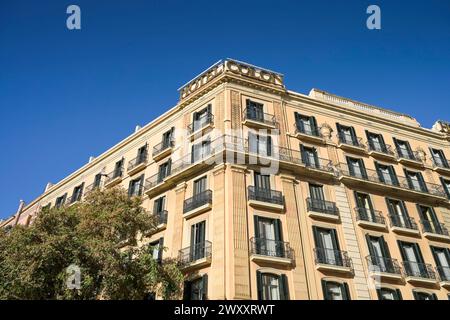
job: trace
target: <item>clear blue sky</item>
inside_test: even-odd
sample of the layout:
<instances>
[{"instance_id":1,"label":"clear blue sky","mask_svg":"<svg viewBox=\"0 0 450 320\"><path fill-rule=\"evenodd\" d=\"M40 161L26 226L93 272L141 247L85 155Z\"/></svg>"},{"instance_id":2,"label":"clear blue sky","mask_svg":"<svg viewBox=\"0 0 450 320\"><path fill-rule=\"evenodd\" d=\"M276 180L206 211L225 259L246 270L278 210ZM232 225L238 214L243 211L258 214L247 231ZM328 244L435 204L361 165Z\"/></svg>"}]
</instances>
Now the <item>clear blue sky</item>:
<instances>
[{"instance_id":1,"label":"clear blue sky","mask_svg":"<svg viewBox=\"0 0 450 320\"><path fill-rule=\"evenodd\" d=\"M306 93L313 87L412 115L428 128L438 119L450 119L450 1L382 1L330 0L224 1L126 0L102 1L84 0L64 1L0 0L0 164L0 218L14 213L21 198L28 202L40 194L48 181L57 182L86 163L90 155L98 155L131 133L137 124L145 124L175 104L178 98L177 88L202 70L221 58L231 57L284 73L288 89ZM66 7L71 4L80 5L82 13L82 31L69 31L66 27ZM382 15L382 31L371 31L366 28L366 8L371 4L380 5Z\"/></svg>"}]
</instances>

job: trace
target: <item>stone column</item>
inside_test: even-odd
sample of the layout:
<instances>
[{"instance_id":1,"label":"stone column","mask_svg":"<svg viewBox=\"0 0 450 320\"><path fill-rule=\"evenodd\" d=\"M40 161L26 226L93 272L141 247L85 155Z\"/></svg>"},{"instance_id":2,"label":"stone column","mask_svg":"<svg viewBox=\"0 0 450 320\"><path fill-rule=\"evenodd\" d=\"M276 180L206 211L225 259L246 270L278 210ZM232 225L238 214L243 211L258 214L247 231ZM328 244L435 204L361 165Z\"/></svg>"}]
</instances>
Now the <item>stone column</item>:
<instances>
[{"instance_id":1,"label":"stone column","mask_svg":"<svg viewBox=\"0 0 450 320\"><path fill-rule=\"evenodd\" d=\"M176 186L175 191L175 208L174 215L173 219L174 219L173 223L174 229L173 237L172 248L170 248L172 252L172 257L176 258L180 249L182 249L183 229L183 207L184 203L187 184L183 182Z\"/></svg>"}]
</instances>

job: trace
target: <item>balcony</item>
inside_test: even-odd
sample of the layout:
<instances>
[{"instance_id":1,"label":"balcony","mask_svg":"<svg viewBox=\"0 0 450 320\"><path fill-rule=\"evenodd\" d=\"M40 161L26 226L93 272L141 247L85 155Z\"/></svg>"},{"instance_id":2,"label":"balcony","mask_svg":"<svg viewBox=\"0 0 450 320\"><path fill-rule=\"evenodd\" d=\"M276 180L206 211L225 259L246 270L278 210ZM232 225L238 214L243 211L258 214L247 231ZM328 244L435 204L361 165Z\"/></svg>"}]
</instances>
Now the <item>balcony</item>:
<instances>
[{"instance_id":1,"label":"balcony","mask_svg":"<svg viewBox=\"0 0 450 320\"><path fill-rule=\"evenodd\" d=\"M214 115L211 113L207 113L199 119L192 122L187 128L190 141L194 140L199 137L204 135L207 131L213 128L214 124Z\"/></svg>"},{"instance_id":2,"label":"balcony","mask_svg":"<svg viewBox=\"0 0 450 320\"><path fill-rule=\"evenodd\" d=\"M185 200L183 206L183 212L185 218L190 218L197 215L202 213L211 209L212 205L212 190L207 190L197 194L190 198Z\"/></svg>"},{"instance_id":3,"label":"balcony","mask_svg":"<svg viewBox=\"0 0 450 320\"><path fill-rule=\"evenodd\" d=\"M211 263L212 253L212 245L210 241L204 241L204 242L185 248L179 251L178 264L181 269L185 270L189 269L200 268L208 265Z\"/></svg>"},{"instance_id":4,"label":"balcony","mask_svg":"<svg viewBox=\"0 0 450 320\"><path fill-rule=\"evenodd\" d=\"M315 219L324 220L338 221L340 219L339 215L339 211L335 203L333 202L318 199L306 198L307 206L308 216Z\"/></svg>"},{"instance_id":5,"label":"balcony","mask_svg":"<svg viewBox=\"0 0 450 320\"><path fill-rule=\"evenodd\" d=\"M325 141L324 140L318 128L304 128L302 129L296 126L295 131L295 137L303 141L319 143L323 143Z\"/></svg>"},{"instance_id":6,"label":"balcony","mask_svg":"<svg viewBox=\"0 0 450 320\"><path fill-rule=\"evenodd\" d=\"M396 155L391 145L383 144L378 142L372 141L368 141L367 143L369 155L378 158L388 160L396 160Z\"/></svg>"},{"instance_id":7,"label":"balcony","mask_svg":"<svg viewBox=\"0 0 450 320\"><path fill-rule=\"evenodd\" d=\"M118 168L106 175L104 186L107 188L116 185L121 182L123 174L123 167L119 167L121 168Z\"/></svg>"},{"instance_id":8,"label":"balcony","mask_svg":"<svg viewBox=\"0 0 450 320\"><path fill-rule=\"evenodd\" d=\"M437 273L438 272L440 280L440 285L445 288L448 289L450 289L450 267L443 266L439 266L437 267L436 268Z\"/></svg>"},{"instance_id":9,"label":"balcony","mask_svg":"<svg viewBox=\"0 0 450 320\"><path fill-rule=\"evenodd\" d=\"M333 166L331 160L320 158L311 159L306 157L307 158L302 160L308 170L315 174L315 176L324 177L334 177L335 175Z\"/></svg>"},{"instance_id":10,"label":"balcony","mask_svg":"<svg viewBox=\"0 0 450 320\"><path fill-rule=\"evenodd\" d=\"M415 201L419 197L423 200L433 203L447 201L446 195L441 185L429 183L423 188L418 187L410 184L407 178L399 176L382 176L381 178L376 170L366 169L356 173L355 170L350 170L348 164L344 163L339 163L339 180L346 184L373 190L390 194L394 193L398 195L403 196Z\"/></svg>"},{"instance_id":11,"label":"balcony","mask_svg":"<svg viewBox=\"0 0 450 320\"><path fill-rule=\"evenodd\" d=\"M314 248L315 259L316 269L320 271L328 272L347 273L353 273L353 268L351 259L348 256L347 252L331 249L318 248Z\"/></svg>"},{"instance_id":12,"label":"balcony","mask_svg":"<svg viewBox=\"0 0 450 320\"><path fill-rule=\"evenodd\" d=\"M274 115L266 113L261 112L257 110L249 108L245 108L243 112L243 120L244 118L243 124L249 127L258 128L260 129L263 128L273 129L277 127L277 123Z\"/></svg>"},{"instance_id":13,"label":"balcony","mask_svg":"<svg viewBox=\"0 0 450 320\"><path fill-rule=\"evenodd\" d=\"M279 191L267 189L256 188L253 186L248 186L248 195L249 205L255 207L278 211L282 211L284 208L284 199L282 193Z\"/></svg>"},{"instance_id":14,"label":"balcony","mask_svg":"<svg viewBox=\"0 0 450 320\"><path fill-rule=\"evenodd\" d=\"M164 141L160 143L153 147L152 156L155 161L158 161L171 154L172 150L174 146L174 141L170 140L171 141Z\"/></svg>"},{"instance_id":15,"label":"balcony","mask_svg":"<svg viewBox=\"0 0 450 320\"><path fill-rule=\"evenodd\" d=\"M82 195L81 191L80 193L76 194L71 196L66 199L66 203L64 203L68 206L75 204L77 202L81 201Z\"/></svg>"},{"instance_id":16,"label":"balcony","mask_svg":"<svg viewBox=\"0 0 450 320\"><path fill-rule=\"evenodd\" d=\"M368 228L373 229L375 229L386 230L387 228L386 222L384 217L382 216L381 211L377 210L357 207L355 208L354 208L356 215L356 217L357 225Z\"/></svg>"},{"instance_id":17,"label":"balcony","mask_svg":"<svg viewBox=\"0 0 450 320\"><path fill-rule=\"evenodd\" d=\"M365 154L366 150L366 147L362 141L362 139L357 137L356 138L352 138L344 134L340 133L339 132L337 136L338 138L338 147L342 149L359 153L364 152Z\"/></svg>"},{"instance_id":18,"label":"balcony","mask_svg":"<svg viewBox=\"0 0 450 320\"><path fill-rule=\"evenodd\" d=\"M95 183L95 182L91 184L85 188L84 193L86 195L93 191L93 190L100 189L101 185L100 183Z\"/></svg>"},{"instance_id":19,"label":"balcony","mask_svg":"<svg viewBox=\"0 0 450 320\"><path fill-rule=\"evenodd\" d=\"M423 236L427 238L432 240L436 240L449 241L450 237L448 229L442 223L425 220L420 220L420 224L421 222Z\"/></svg>"},{"instance_id":20,"label":"balcony","mask_svg":"<svg viewBox=\"0 0 450 320\"><path fill-rule=\"evenodd\" d=\"M403 279L402 270L400 265L396 259L389 258L377 256L370 256L369 254L366 258L368 264L369 270L370 275L375 279L386 280L398 281Z\"/></svg>"},{"instance_id":21,"label":"balcony","mask_svg":"<svg viewBox=\"0 0 450 320\"><path fill-rule=\"evenodd\" d=\"M289 243L287 242L272 240L261 238L250 238L250 257L251 261L258 262L281 265L287 266L291 265L294 259L294 251L290 247Z\"/></svg>"},{"instance_id":22,"label":"balcony","mask_svg":"<svg viewBox=\"0 0 450 320\"><path fill-rule=\"evenodd\" d=\"M165 178L158 173L150 177L145 180L144 188L144 192L151 198L155 195L161 193L167 185L163 185L164 179Z\"/></svg>"},{"instance_id":23,"label":"balcony","mask_svg":"<svg viewBox=\"0 0 450 320\"><path fill-rule=\"evenodd\" d=\"M420 234L417 224L413 218L396 215L389 215L389 216L391 231L396 232L394 233L405 234L415 236L419 236Z\"/></svg>"},{"instance_id":24,"label":"balcony","mask_svg":"<svg viewBox=\"0 0 450 320\"><path fill-rule=\"evenodd\" d=\"M403 267L405 271L406 277L406 281L410 283L417 284L425 284L423 285L437 284L436 274L433 268L430 264L421 263L408 261L403 261Z\"/></svg>"},{"instance_id":25,"label":"balcony","mask_svg":"<svg viewBox=\"0 0 450 320\"><path fill-rule=\"evenodd\" d=\"M167 210L161 210L163 211L153 213L152 217L153 216L154 217L156 225L156 228L158 231L163 229L166 227L167 223L168 214Z\"/></svg>"},{"instance_id":26,"label":"balcony","mask_svg":"<svg viewBox=\"0 0 450 320\"><path fill-rule=\"evenodd\" d=\"M450 175L450 166L447 161L440 160L436 159L433 158L433 169L439 173Z\"/></svg>"},{"instance_id":27,"label":"balcony","mask_svg":"<svg viewBox=\"0 0 450 320\"><path fill-rule=\"evenodd\" d=\"M420 158L417 151L406 152L402 152L398 150L397 151L397 158L399 162L405 165L407 165L419 167L423 167L424 163L423 162Z\"/></svg>"},{"instance_id":28,"label":"balcony","mask_svg":"<svg viewBox=\"0 0 450 320\"><path fill-rule=\"evenodd\" d=\"M133 175L142 170L146 168L148 155L147 151L137 157L129 161L127 171L130 176Z\"/></svg>"}]
</instances>

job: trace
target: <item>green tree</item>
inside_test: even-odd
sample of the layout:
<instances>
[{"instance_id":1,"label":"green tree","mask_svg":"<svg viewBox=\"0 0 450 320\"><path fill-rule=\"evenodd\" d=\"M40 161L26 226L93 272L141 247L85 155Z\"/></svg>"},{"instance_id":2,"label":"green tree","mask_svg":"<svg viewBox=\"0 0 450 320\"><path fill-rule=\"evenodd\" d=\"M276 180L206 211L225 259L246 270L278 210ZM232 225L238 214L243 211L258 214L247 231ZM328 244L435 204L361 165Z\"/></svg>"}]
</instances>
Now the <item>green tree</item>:
<instances>
[{"instance_id":1,"label":"green tree","mask_svg":"<svg viewBox=\"0 0 450 320\"><path fill-rule=\"evenodd\" d=\"M116 188L101 191L95 190L88 194L84 201L68 207L43 209L29 227L17 226L8 231L0 229L0 299L143 299L151 292L165 299L175 299L180 297L183 276L174 259L168 259L158 262L153 258L148 246L139 245L143 238L153 232L156 227L156 220L142 208L142 197L128 197L125 190ZM73 264L80 269L81 280L79 289L72 289L67 286L67 282L73 274L66 269Z\"/></svg>"}]
</instances>

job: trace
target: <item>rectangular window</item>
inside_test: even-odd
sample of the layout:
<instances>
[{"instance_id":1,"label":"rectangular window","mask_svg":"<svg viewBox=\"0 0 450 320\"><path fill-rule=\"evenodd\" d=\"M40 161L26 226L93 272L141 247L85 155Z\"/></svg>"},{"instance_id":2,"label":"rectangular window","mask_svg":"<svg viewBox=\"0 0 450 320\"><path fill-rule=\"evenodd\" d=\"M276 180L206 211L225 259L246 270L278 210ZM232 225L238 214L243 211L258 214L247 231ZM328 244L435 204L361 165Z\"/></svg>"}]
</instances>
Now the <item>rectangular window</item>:
<instances>
[{"instance_id":1,"label":"rectangular window","mask_svg":"<svg viewBox=\"0 0 450 320\"><path fill-rule=\"evenodd\" d=\"M386 242L382 236L372 236L366 233L366 239L370 255L370 262L372 266L378 267L381 272L390 273L398 273L391 259L390 253Z\"/></svg>"},{"instance_id":2,"label":"rectangular window","mask_svg":"<svg viewBox=\"0 0 450 320\"><path fill-rule=\"evenodd\" d=\"M378 299L381 300L402 300L402 296L400 290L398 289L382 288L378 288L377 291Z\"/></svg>"},{"instance_id":3,"label":"rectangular window","mask_svg":"<svg viewBox=\"0 0 450 320\"><path fill-rule=\"evenodd\" d=\"M102 176L102 174L100 173L98 174L96 174L94 180L93 186L94 190L95 188L99 188L101 184Z\"/></svg>"},{"instance_id":4,"label":"rectangular window","mask_svg":"<svg viewBox=\"0 0 450 320\"><path fill-rule=\"evenodd\" d=\"M376 220L375 214L370 196L367 194L355 191L355 199L357 207L357 209L356 209L361 220L370 221L375 222Z\"/></svg>"},{"instance_id":5,"label":"rectangular window","mask_svg":"<svg viewBox=\"0 0 450 320\"><path fill-rule=\"evenodd\" d=\"M427 187L425 182L421 173L419 172L410 171L405 169L404 172L410 189L423 192L428 192Z\"/></svg>"},{"instance_id":6,"label":"rectangular window","mask_svg":"<svg viewBox=\"0 0 450 320\"><path fill-rule=\"evenodd\" d=\"M281 221L278 219L272 219L258 216L254 216L255 232L255 253L261 255L279 257L284 257L284 249L282 236Z\"/></svg>"},{"instance_id":7,"label":"rectangular window","mask_svg":"<svg viewBox=\"0 0 450 320\"><path fill-rule=\"evenodd\" d=\"M347 283L342 283L331 281L322 280L322 286L324 298L324 300L350 300L349 288L348 287Z\"/></svg>"},{"instance_id":8,"label":"rectangular window","mask_svg":"<svg viewBox=\"0 0 450 320\"><path fill-rule=\"evenodd\" d=\"M386 144L385 144L383 136L380 134L370 132L366 130L366 134L368 141L369 149L375 151L385 153L387 152Z\"/></svg>"},{"instance_id":9,"label":"rectangular window","mask_svg":"<svg viewBox=\"0 0 450 320\"><path fill-rule=\"evenodd\" d=\"M403 201L391 199L387 198L386 201L392 224L395 226L404 228L415 229L415 227L412 223L412 221L410 218L404 202Z\"/></svg>"},{"instance_id":10,"label":"rectangular window","mask_svg":"<svg viewBox=\"0 0 450 320\"><path fill-rule=\"evenodd\" d=\"M446 230L443 230L443 228L440 223L435 212L434 208L426 206L421 205L417 205L417 209L420 216L421 222L424 230L422 231L427 232L429 232L439 234L444 234Z\"/></svg>"},{"instance_id":11,"label":"rectangular window","mask_svg":"<svg viewBox=\"0 0 450 320\"><path fill-rule=\"evenodd\" d=\"M318 156L316 148L304 147L306 146L300 145L302 160L302 161L305 165L309 167L320 168L320 165Z\"/></svg>"},{"instance_id":12,"label":"rectangular window","mask_svg":"<svg viewBox=\"0 0 450 320\"><path fill-rule=\"evenodd\" d=\"M442 281L450 281L450 249L446 248L437 247L431 246L431 248L438 272Z\"/></svg>"},{"instance_id":13,"label":"rectangular window","mask_svg":"<svg viewBox=\"0 0 450 320\"><path fill-rule=\"evenodd\" d=\"M174 127L172 127L171 130L168 131L163 134L162 139L162 150L163 150L171 146L173 141Z\"/></svg>"},{"instance_id":14,"label":"rectangular window","mask_svg":"<svg viewBox=\"0 0 450 320\"><path fill-rule=\"evenodd\" d=\"M206 253L205 239L206 233L205 229L206 225L206 221L202 221L191 226L191 238L190 253L191 257L190 261L195 261L204 258Z\"/></svg>"},{"instance_id":15,"label":"rectangular window","mask_svg":"<svg viewBox=\"0 0 450 320\"><path fill-rule=\"evenodd\" d=\"M271 188L270 179L270 175L264 175L258 172L255 172L254 175L255 190L270 190Z\"/></svg>"},{"instance_id":16,"label":"rectangular window","mask_svg":"<svg viewBox=\"0 0 450 320\"><path fill-rule=\"evenodd\" d=\"M137 153L136 164L139 164L146 161L147 159L147 152L148 146L146 143L146 145L139 148Z\"/></svg>"},{"instance_id":17,"label":"rectangular window","mask_svg":"<svg viewBox=\"0 0 450 320\"><path fill-rule=\"evenodd\" d=\"M424 292L417 291L413 291L413 293L415 300L438 300L437 297L433 292L433 294Z\"/></svg>"},{"instance_id":18,"label":"rectangular window","mask_svg":"<svg viewBox=\"0 0 450 320\"><path fill-rule=\"evenodd\" d=\"M162 261L163 250L164 244L164 238L159 238L158 240L150 243L149 246L153 259L159 262L160 264Z\"/></svg>"},{"instance_id":19,"label":"rectangular window","mask_svg":"<svg viewBox=\"0 0 450 320\"><path fill-rule=\"evenodd\" d=\"M184 282L184 288L183 299L186 300L207 300L208 282L208 276L209 275L205 274L203 276L194 280Z\"/></svg>"},{"instance_id":20,"label":"rectangular window","mask_svg":"<svg viewBox=\"0 0 450 320\"><path fill-rule=\"evenodd\" d=\"M392 165L386 165L375 162L375 165L376 169L380 182L390 185L398 186L399 184L398 178Z\"/></svg>"},{"instance_id":21,"label":"rectangular window","mask_svg":"<svg viewBox=\"0 0 450 320\"><path fill-rule=\"evenodd\" d=\"M202 161L211 154L211 141L208 139L203 141L196 144L192 145L191 162L191 163L195 163L199 161Z\"/></svg>"},{"instance_id":22,"label":"rectangular window","mask_svg":"<svg viewBox=\"0 0 450 320\"><path fill-rule=\"evenodd\" d=\"M71 202L74 203L72 202L80 201L82 196L84 184L83 182L81 185L75 187L73 191Z\"/></svg>"},{"instance_id":23,"label":"rectangular window","mask_svg":"<svg viewBox=\"0 0 450 320\"><path fill-rule=\"evenodd\" d=\"M423 277L428 278L428 271L426 268L421 251L417 243L411 243L402 241L398 241L399 246L401 254L404 264L405 271L408 276Z\"/></svg>"},{"instance_id":24,"label":"rectangular window","mask_svg":"<svg viewBox=\"0 0 450 320\"><path fill-rule=\"evenodd\" d=\"M399 157L409 159L413 159L415 158L413 154L412 150L408 141L400 140L393 138L395 146L396 146L397 153Z\"/></svg>"},{"instance_id":25,"label":"rectangular window","mask_svg":"<svg viewBox=\"0 0 450 320\"><path fill-rule=\"evenodd\" d=\"M355 130L353 127L341 125L342 124L337 123L337 129L338 133L339 141L345 144L348 144L358 146L359 144L358 138L357 138Z\"/></svg>"},{"instance_id":26,"label":"rectangular window","mask_svg":"<svg viewBox=\"0 0 450 320\"><path fill-rule=\"evenodd\" d=\"M167 197L163 196L159 198L157 198L154 202L154 207L153 212L154 214L161 213L165 208L165 202L166 198Z\"/></svg>"},{"instance_id":27,"label":"rectangular window","mask_svg":"<svg viewBox=\"0 0 450 320\"><path fill-rule=\"evenodd\" d=\"M212 116L211 111L212 107L213 106L209 105L207 107L203 109L198 112L194 112L193 117L193 122L192 126L193 128L193 132L194 132L203 128L207 125L212 122Z\"/></svg>"},{"instance_id":28,"label":"rectangular window","mask_svg":"<svg viewBox=\"0 0 450 320\"><path fill-rule=\"evenodd\" d=\"M264 111L263 104L252 101L248 99L246 101L246 116L248 119L255 120L261 122L265 121L264 120Z\"/></svg>"},{"instance_id":29,"label":"rectangular window","mask_svg":"<svg viewBox=\"0 0 450 320\"><path fill-rule=\"evenodd\" d=\"M448 198L450 199L450 180L445 179L441 177L440 180L444 190Z\"/></svg>"},{"instance_id":30,"label":"rectangular window","mask_svg":"<svg viewBox=\"0 0 450 320\"><path fill-rule=\"evenodd\" d=\"M443 168L448 168L450 167L443 151L439 149L430 148L430 150L432 157L433 162L435 165L435 166Z\"/></svg>"},{"instance_id":31,"label":"rectangular window","mask_svg":"<svg viewBox=\"0 0 450 320\"><path fill-rule=\"evenodd\" d=\"M248 137L249 145L249 152L255 154L262 156L271 156L272 154L272 138L271 136L267 136L256 134L249 132L249 139Z\"/></svg>"},{"instance_id":32,"label":"rectangular window","mask_svg":"<svg viewBox=\"0 0 450 320\"><path fill-rule=\"evenodd\" d=\"M306 116L295 112L295 118L297 131L308 135L319 136L318 128L316 120L314 116Z\"/></svg>"},{"instance_id":33,"label":"rectangular window","mask_svg":"<svg viewBox=\"0 0 450 320\"><path fill-rule=\"evenodd\" d=\"M257 270L257 282L258 296L258 300L289 300L288 286L287 279L286 275L280 275L269 273L264 273Z\"/></svg>"},{"instance_id":34,"label":"rectangular window","mask_svg":"<svg viewBox=\"0 0 450 320\"><path fill-rule=\"evenodd\" d=\"M144 175L142 175L138 178L130 181L129 185L128 194L130 197L135 196L141 196L142 194L144 183Z\"/></svg>"},{"instance_id":35,"label":"rectangular window","mask_svg":"<svg viewBox=\"0 0 450 320\"><path fill-rule=\"evenodd\" d=\"M202 193L207 190L207 177L205 176L195 181L194 180L193 189L193 194L194 196Z\"/></svg>"},{"instance_id":36,"label":"rectangular window","mask_svg":"<svg viewBox=\"0 0 450 320\"><path fill-rule=\"evenodd\" d=\"M67 193L65 193L65 194L57 198L55 202L55 206L56 208L60 208L65 204L67 196Z\"/></svg>"},{"instance_id":37,"label":"rectangular window","mask_svg":"<svg viewBox=\"0 0 450 320\"><path fill-rule=\"evenodd\" d=\"M334 229L330 229L322 228L314 226L313 231L316 248L316 259L318 263L332 265L343 266L344 264L341 253L339 247L336 230Z\"/></svg>"},{"instance_id":38,"label":"rectangular window","mask_svg":"<svg viewBox=\"0 0 450 320\"><path fill-rule=\"evenodd\" d=\"M162 182L165 178L169 176L171 171L171 160L169 159L168 161L164 163L159 166L158 175L158 182Z\"/></svg>"},{"instance_id":39,"label":"rectangular window","mask_svg":"<svg viewBox=\"0 0 450 320\"><path fill-rule=\"evenodd\" d=\"M366 179L368 178L363 159L357 158L346 157L348 166L349 172L350 175L358 178Z\"/></svg>"},{"instance_id":40,"label":"rectangular window","mask_svg":"<svg viewBox=\"0 0 450 320\"><path fill-rule=\"evenodd\" d=\"M117 177L122 176L123 172L123 167L124 161L123 157L120 161L116 162L114 172L113 178Z\"/></svg>"}]
</instances>

